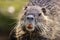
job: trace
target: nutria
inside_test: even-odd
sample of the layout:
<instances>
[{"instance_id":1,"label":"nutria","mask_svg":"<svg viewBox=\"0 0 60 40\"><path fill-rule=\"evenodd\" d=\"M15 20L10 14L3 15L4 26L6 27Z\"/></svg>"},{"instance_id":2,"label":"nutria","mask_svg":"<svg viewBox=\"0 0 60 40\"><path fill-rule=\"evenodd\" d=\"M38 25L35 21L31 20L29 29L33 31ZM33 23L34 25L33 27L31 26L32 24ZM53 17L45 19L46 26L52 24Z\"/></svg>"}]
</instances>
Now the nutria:
<instances>
[{"instance_id":1,"label":"nutria","mask_svg":"<svg viewBox=\"0 0 60 40\"><path fill-rule=\"evenodd\" d=\"M19 19L17 25L11 32L9 37L10 37L11 40L60 40L60 14L59 9L60 11L59 7L56 7L58 6L54 4L59 4L57 2L53 4L55 5L52 6L52 8L49 8L48 6L48 8L44 6L37 5L33 4L35 5L31 4L33 5L30 4L30 6L28 5L24 11L23 15L19 17L22 17L20 18ZM30 1L30 3L31 3L31 2ZM53 6L54 6L54 7L53 8Z\"/></svg>"}]
</instances>

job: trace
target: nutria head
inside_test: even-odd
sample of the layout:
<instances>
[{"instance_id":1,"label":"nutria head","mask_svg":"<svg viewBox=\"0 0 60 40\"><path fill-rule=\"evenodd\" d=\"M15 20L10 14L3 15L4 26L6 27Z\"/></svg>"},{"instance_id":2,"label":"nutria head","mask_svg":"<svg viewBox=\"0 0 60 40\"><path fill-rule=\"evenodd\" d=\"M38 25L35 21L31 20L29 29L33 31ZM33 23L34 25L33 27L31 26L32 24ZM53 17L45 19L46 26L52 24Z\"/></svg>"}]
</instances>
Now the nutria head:
<instances>
[{"instance_id":1,"label":"nutria head","mask_svg":"<svg viewBox=\"0 0 60 40\"><path fill-rule=\"evenodd\" d=\"M47 35L49 37L52 36L50 34L51 32L52 34L52 26L51 28L52 24L51 26L52 22L53 24L52 19L51 21L47 15L46 17L46 13L48 16L49 12L48 14L49 10L47 13L47 10L45 8L37 6L28 6L25 10L25 14L23 16L23 20L21 21L23 21L22 25L23 25L22 29L26 32L38 32L39 34L44 36L47 37ZM49 36L48 35L50 35L50 36Z\"/></svg>"}]
</instances>

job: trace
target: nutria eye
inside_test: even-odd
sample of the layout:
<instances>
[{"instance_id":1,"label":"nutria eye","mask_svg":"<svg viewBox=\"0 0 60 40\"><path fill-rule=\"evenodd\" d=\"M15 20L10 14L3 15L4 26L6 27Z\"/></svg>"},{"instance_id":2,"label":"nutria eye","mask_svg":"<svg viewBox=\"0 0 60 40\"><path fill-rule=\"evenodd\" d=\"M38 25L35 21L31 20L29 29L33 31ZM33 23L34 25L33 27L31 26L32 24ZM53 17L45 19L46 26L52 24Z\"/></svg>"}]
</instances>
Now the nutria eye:
<instances>
[{"instance_id":1,"label":"nutria eye","mask_svg":"<svg viewBox=\"0 0 60 40\"><path fill-rule=\"evenodd\" d=\"M43 13L45 14L46 13L46 9L44 8L42 8Z\"/></svg>"},{"instance_id":2,"label":"nutria eye","mask_svg":"<svg viewBox=\"0 0 60 40\"><path fill-rule=\"evenodd\" d=\"M38 16L41 16L41 13L39 13Z\"/></svg>"},{"instance_id":3,"label":"nutria eye","mask_svg":"<svg viewBox=\"0 0 60 40\"><path fill-rule=\"evenodd\" d=\"M24 14L25 16L27 12L25 12Z\"/></svg>"}]
</instances>

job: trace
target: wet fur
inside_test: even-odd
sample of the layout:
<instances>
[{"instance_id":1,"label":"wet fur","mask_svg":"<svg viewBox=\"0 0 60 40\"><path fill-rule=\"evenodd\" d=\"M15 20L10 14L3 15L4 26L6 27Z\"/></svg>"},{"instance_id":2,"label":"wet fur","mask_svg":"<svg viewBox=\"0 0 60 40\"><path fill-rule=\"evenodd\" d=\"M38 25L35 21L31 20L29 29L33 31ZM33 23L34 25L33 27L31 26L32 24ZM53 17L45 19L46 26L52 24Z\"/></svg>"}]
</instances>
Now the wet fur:
<instances>
[{"instance_id":1,"label":"wet fur","mask_svg":"<svg viewBox=\"0 0 60 40\"><path fill-rule=\"evenodd\" d=\"M51 9L51 10L45 8L46 9L46 13L45 14L44 13L42 15L43 18L39 17L38 19L39 20L37 24L38 26L41 29L41 31L37 31L35 32L35 31L31 33L27 32L26 31L22 30L22 28L21 28L21 22L24 22L20 20L21 18L19 20L16 27L14 28L14 30L11 32L10 38L11 36L14 36L12 35L13 34L15 35L15 38L18 38L14 40L20 40L20 36L22 40L28 39L27 40L30 40L30 37L32 35L31 39L32 38L31 40L60 40L59 38L60 38L60 16L59 16L60 15L60 12L58 10L60 10L60 9L56 8L57 6L55 6L54 8ZM41 6L40 8L42 8ZM38 9L41 10L41 9ZM26 11L26 9L25 10ZM24 14L22 16L24 15ZM37 36L35 37L35 36ZM12 37L13 38L13 37ZM36 39L35 38L36 38Z\"/></svg>"}]
</instances>

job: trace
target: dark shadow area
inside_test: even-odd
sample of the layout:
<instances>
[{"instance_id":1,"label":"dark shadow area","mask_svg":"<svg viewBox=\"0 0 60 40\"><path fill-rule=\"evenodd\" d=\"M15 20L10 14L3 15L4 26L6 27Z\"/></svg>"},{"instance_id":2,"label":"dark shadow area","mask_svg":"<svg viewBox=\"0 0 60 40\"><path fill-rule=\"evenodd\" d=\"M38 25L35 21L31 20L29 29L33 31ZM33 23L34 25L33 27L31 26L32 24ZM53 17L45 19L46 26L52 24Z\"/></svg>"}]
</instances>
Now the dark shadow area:
<instances>
[{"instance_id":1,"label":"dark shadow area","mask_svg":"<svg viewBox=\"0 0 60 40\"><path fill-rule=\"evenodd\" d=\"M0 40L7 40L8 38L8 36L13 27L16 25L16 19L12 19L11 17L7 16L5 16L0 13Z\"/></svg>"}]
</instances>

